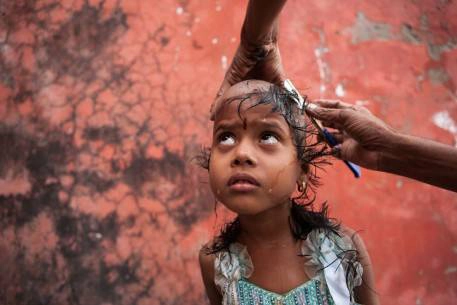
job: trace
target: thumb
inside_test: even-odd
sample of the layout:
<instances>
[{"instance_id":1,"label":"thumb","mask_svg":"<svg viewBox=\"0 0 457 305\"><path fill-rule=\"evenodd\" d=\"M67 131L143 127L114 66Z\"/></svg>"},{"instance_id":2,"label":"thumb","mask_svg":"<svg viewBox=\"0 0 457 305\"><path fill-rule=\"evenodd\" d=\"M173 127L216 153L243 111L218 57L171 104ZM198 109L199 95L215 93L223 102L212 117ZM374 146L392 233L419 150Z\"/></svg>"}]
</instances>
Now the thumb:
<instances>
[{"instance_id":1,"label":"thumb","mask_svg":"<svg viewBox=\"0 0 457 305\"><path fill-rule=\"evenodd\" d=\"M340 124L342 123L341 109L336 109L324 108L319 106L315 104L308 104L306 108L306 112L311 116L315 118L324 122L328 122Z\"/></svg>"}]
</instances>

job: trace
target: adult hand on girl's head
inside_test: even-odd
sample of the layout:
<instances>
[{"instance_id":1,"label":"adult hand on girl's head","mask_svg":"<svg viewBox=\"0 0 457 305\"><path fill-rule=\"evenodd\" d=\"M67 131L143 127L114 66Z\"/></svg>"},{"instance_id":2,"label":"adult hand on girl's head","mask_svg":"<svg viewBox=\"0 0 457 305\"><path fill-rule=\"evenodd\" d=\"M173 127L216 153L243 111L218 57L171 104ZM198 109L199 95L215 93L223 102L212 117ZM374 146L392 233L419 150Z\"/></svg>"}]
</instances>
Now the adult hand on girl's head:
<instances>
[{"instance_id":1,"label":"adult hand on girl's head","mask_svg":"<svg viewBox=\"0 0 457 305\"><path fill-rule=\"evenodd\" d=\"M332 134L339 144L333 148L333 154L338 158L352 162L369 169L379 170L379 160L382 153L390 144L395 136L396 131L378 118L371 114L369 110L364 107L351 105L337 100L320 100L308 105L306 112L311 116L322 121L324 126L336 129Z\"/></svg>"},{"instance_id":2,"label":"adult hand on girl's head","mask_svg":"<svg viewBox=\"0 0 457 305\"><path fill-rule=\"evenodd\" d=\"M274 84L281 85L285 78L279 50L277 42L277 28L276 25L266 41L253 43L248 41L242 37L241 42L238 48L231 64L225 75L224 79L219 89L215 99L210 109L210 118L214 121L214 116L216 111L220 105L224 92L233 85L244 80L255 79L267 81Z\"/></svg>"}]
</instances>

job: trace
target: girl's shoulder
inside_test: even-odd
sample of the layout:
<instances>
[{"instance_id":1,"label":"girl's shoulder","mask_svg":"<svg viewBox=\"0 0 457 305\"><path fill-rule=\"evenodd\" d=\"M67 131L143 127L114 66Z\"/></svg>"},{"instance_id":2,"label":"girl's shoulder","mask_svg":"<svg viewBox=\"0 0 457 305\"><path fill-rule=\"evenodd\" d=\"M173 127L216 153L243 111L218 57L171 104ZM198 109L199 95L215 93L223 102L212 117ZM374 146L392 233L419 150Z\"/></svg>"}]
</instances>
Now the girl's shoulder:
<instances>
[{"instance_id":1,"label":"girl's shoulder","mask_svg":"<svg viewBox=\"0 0 457 305\"><path fill-rule=\"evenodd\" d=\"M211 277L216 278L218 277L218 273L223 273L226 275L232 271L232 265L236 269L241 269L243 275L248 275L253 267L250 257L247 251L247 247L241 243L235 242L229 244L226 248L214 245L216 241L212 240L201 247L199 254L199 260L202 271L208 273Z\"/></svg>"},{"instance_id":2,"label":"girl's shoulder","mask_svg":"<svg viewBox=\"0 0 457 305\"><path fill-rule=\"evenodd\" d=\"M354 273L355 272L348 271L349 275L352 279L352 283L348 283L348 287L353 288L357 301L362 304L379 304L378 296L377 296L372 263L368 251L362 238L358 232L350 228L341 226L340 233L347 242L352 244L357 262L355 266L358 268L352 268L352 270L359 271Z\"/></svg>"},{"instance_id":3,"label":"girl's shoulder","mask_svg":"<svg viewBox=\"0 0 457 305\"><path fill-rule=\"evenodd\" d=\"M365 265L364 263L367 257L368 257L368 253L364 242L360 234L358 233L361 231L357 231L349 227L341 225L339 229L339 232L344 242L351 245L351 248L355 250L357 254L357 260L363 264L361 265Z\"/></svg>"},{"instance_id":4,"label":"girl's shoulder","mask_svg":"<svg viewBox=\"0 0 457 305\"><path fill-rule=\"evenodd\" d=\"M212 253L211 249L214 242L213 241L209 241L200 248L199 253L199 261L202 272L206 272L208 273L210 272L214 274L214 263L216 256L216 254Z\"/></svg>"},{"instance_id":5,"label":"girl's shoulder","mask_svg":"<svg viewBox=\"0 0 457 305\"><path fill-rule=\"evenodd\" d=\"M334 230L326 228L320 228L314 229L310 232L308 234L305 240L305 244L313 244L314 246L321 247L324 242L328 241L336 245L342 249L364 250L365 248L363 241L358 232L351 228L343 225L339 225L337 229Z\"/></svg>"},{"instance_id":6,"label":"girl's shoulder","mask_svg":"<svg viewBox=\"0 0 457 305\"><path fill-rule=\"evenodd\" d=\"M331 257L335 256L343 259L346 265L347 264L360 269L362 268L360 263L367 254L366 248L363 241L358 232L346 226L340 225L337 230L333 230L325 228L318 228L311 231L303 241L301 247L303 255L310 258L309 265L313 264L317 267L322 268L324 257Z\"/></svg>"},{"instance_id":7,"label":"girl's shoulder","mask_svg":"<svg viewBox=\"0 0 457 305\"><path fill-rule=\"evenodd\" d=\"M208 244L203 245L199 252L199 260L201 272L206 292L209 298L211 304L221 304L222 297L221 292L216 286L214 281L215 273L214 262L215 264L216 255L209 252L211 243L206 243Z\"/></svg>"}]
</instances>

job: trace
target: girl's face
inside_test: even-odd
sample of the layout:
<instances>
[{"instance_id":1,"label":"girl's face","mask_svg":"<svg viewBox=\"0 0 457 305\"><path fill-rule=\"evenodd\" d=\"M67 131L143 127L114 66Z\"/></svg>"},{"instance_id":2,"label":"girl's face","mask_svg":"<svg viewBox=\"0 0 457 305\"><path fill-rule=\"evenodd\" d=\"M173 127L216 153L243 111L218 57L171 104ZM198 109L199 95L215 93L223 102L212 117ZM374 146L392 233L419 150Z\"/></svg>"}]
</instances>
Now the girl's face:
<instances>
[{"instance_id":1,"label":"girl's face","mask_svg":"<svg viewBox=\"0 0 457 305\"><path fill-rule=\"evenodd\" d=\"M251 215L257 214L287 202L294 190L301 173L300 165L297 159L296 150L289 127L284 118L278 113L271 113L271 105L257 105L252 108L248 109L256 99L255 95L251 100L244 101L241 108L241 117L237 114L240 101L236 100L222 105L216 112L213 133L213 139L209 166L210 182L212 190L216 197L220 201L228 208L238 214ZM268 90L269 83L258 81L249 81L237 84L228 90L225 95L225 99L252 92L253 89Z\"/></svg>"}]
</instances>

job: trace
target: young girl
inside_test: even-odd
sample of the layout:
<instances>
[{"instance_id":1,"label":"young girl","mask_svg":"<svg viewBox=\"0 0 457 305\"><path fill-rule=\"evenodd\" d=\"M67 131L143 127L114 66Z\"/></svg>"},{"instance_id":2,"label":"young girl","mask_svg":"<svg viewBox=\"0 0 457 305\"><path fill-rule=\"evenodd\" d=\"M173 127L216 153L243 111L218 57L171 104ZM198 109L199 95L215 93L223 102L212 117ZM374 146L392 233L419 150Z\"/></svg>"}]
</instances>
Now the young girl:
<instances>
[{"instance_id":1,"label":"young girl","mask_svg":"<svg viewBox=\"0 0 457 305\"><path fill-rule=\"evenodd\" d=\"M361 239L349 229L341 227L327 217L325 205L321 211L313 211L310 203L306 204L308 185L317 183L310 166L326 153L318 144L308 144L312 130L297 102L297 96L280 87L264 81L252 80L241 82L226 90L214 115L213 139L208 165L211 188L218 200L238 215L217 237L202 248L199 256L203 280L211 304L352 304L356 302L366 304L379 304L374 290L373 277L370 260ZM293 196L297 190L300 196Z\"/></svg>"},{"instance_id":2,"label":"young girl","mask_svg":"<svg viewBox=\"0 0 457 305\"><path fill-rule=\"evenodd\" d=\"M218 201L237 214L236 218L223 229L221 233L201 249L199 257L202 275L207 294L212 305L251 304L325 304L348 305L357 303L370 304L379 304L375 290L370 260L362 241L352 230L343 227L328 218L325 204L320 211L314 211L308 195L309 190L313 191L318 181L312 168L325 160L325 147L320 142L311 143L316 134L299 104L297 94L286 91L280 84L284 77L276 38L277 32L277 17L286 0L250 0L242 31L240 45L222 84L216 101L212 107L211 116L214 121L212 146L209 154L202 164L209 170L211 188ZM257 78L265 81L242 79Z\"/></svg>"}]
</instances>

